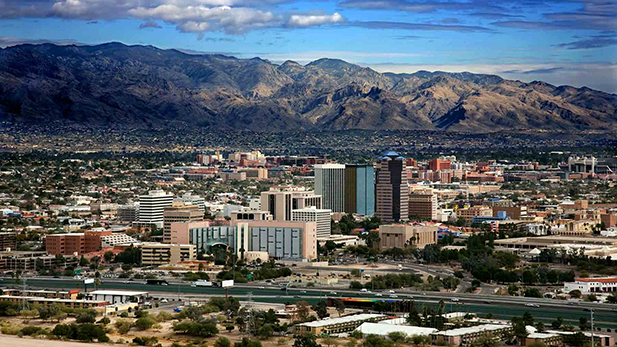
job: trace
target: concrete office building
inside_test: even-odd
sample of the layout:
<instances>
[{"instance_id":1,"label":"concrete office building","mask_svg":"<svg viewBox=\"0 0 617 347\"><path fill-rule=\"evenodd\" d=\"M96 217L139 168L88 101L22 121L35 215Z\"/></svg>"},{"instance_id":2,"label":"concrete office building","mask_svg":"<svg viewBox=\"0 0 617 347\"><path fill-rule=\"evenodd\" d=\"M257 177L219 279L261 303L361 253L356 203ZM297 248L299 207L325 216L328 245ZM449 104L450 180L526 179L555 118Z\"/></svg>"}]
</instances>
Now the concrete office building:
<instances>
[{"instance_id":1,"label":"concrete office building","mask_svg":"<svg viewBox=\"0 0 617 347\"><path fill-rule=\"evenodd\" d=\"M410 216L415 216L426 219L433 220L437 220L438 216L438 202L437 195L430 190L424 190L420 191L413 191L409 193L409 197L408 212Z\"/></svg>"},{"instance_id":2,"label":"concrete office building","mask_svg":"<svg viewBox=\"0 0 617 347\"><path fill-rule=\"evenodd\" d=\"M190 244L189 231L190 229L199 228L208 228L212 223L208 220L201 220L203 221L183 222L175 222L171 223L170 228L170 244Z\"/></svg>"},{"instance_id":3,"label":"concrete office building","mask_svg":"<svg viewBox=\"0 0 617 347\"><path fill-rule=\"evenodd\" d=\"M118 244L126 244L135 243L139 242L139 241L123 233L115 233L110 235L100 236L100 249L104 248L113 247Z\"/></svg>"},{"instance_id":4,"label":"concrete office building","mask_svg":"<svg viewBox=\"0 0 617 347\"><path fill-rule=\"evenodd\" d=\"M222 245L228 247L233 252L242 256L242 252L268 252L269 257L280 259L316 259L317 253L317 244L316 237L317 224L313 222L254 221L256 222L240 222L232 226L213 226L201 228L191 228L189 232L189 239L191 244L196 245L198 253L202 249L209 253L211 246Z\"/></svg>"},{"instance_id":5,"label":"concrete office building","mask_svg":"<svg viewBox=\"0 0 617 347\"><path fill-rule=\"evenodd\" d=\"M588 157L584 157L570 156L568 159L568 171L576 173L594 173L597 165L597 159L592 156Z\"/></svg>"},{"instance_id":6,"label":"concrete office building","mask_svg":"<svg viewBox=\"0 0 617 347\"><path fill-rule=\"evenodd\" d=\"M139 220L139 206L135 205L120 205L122 206L118 206L116 217L117 220L121 222L134 222Z\"/></svg>"},{"instance_id":7,"label":"concrete office building","mask_svg":"<svg viewBox=\"0 0 617 347\"><path fill-rule=\"evenodd\" d=\"M408 205L409 193L407 183L407 175L405 163L405 159L396 152L390 151L378 159L377 163L376 182L376 192L375 196L376 204L375 215L383 221L388 222L409 220Z\"/></svg>"},{"instance_id":8,"label":"concrete office building","mask_svg":"<svg viewBox=\"0 0 617 347\"><path fill-rule=\"evenodd\" d=\"M379 246L381 250L396 248L404 249L408 247L414 247L420 249L424 248L427 245L437 243L437 237L438 227L434 225L418 225L396 224L389 225L379 225L379 236L381 240Z\"/></svg>"},{"instance_id":9,"label":"concrete office building","mask_svg":"<svg viewBox=\"0 0 617 347\"><path fill-rule=\"evenodd\" d=\"M345 165L339 164L318 164L314 165L315 181L315 192L323 197L323 205L325 209L329 209L335 212L345 212Z\"/></svg>"},{"instance_id":10,"label":"concrete office building","mask_svg":"<svg viewBox=\"0 0 617 347\"><path fill-rule=\"evenodd\" d=\"M280 221L292 221L292 210L314 206L318 209L322 208L322 195L315 195L315 193L303 187L293 186L287 186L285 187L273 187L268 191L261 193L261 209L264 211L268 211L272 216L273 220Z\"/></svg>"},{"instance_id":11,"label":"concrete office building","mask_svg":"<svg viewBox=\"0 0 617 347\"><path fill-rule=\"evenodd\" d=\"M192 261L196 259L196 249L195 245L189 244L170 244L146 242L141 244L133 245L140 248L141 248L141 260L142 264L147 265L175 264L182 261Z\"/></svg>"},{"instance_id":12,"label":"concrete office building","mask_svg":"<svg viewBox=\"0 0 617 347\"><path fill-rule=\"evenodd\" d=\"M375 175L373 165L369 164L345 165L345 192L344 190L345 213L356 214L366 216L372 216L375 212Z\"/></svg>"},{"instance_id":13,"label":"concrete office building","mask_svg":"<svg viewBox=\"0 0 617 347\"><path fill-rule=\"evenodd\" d=\"M166 193L162 190L155 190L150 192L146 195L141 195L139 198L139 224L146 226L150 226L153 225L159 228L163 228L164 216L164 211L165 207L173 206L173 195L170 193Z\"/></svg>"},{"instance_id":14,"label":"concrete office building","mask_svg":"<svg viewBox=\"0 0 617 347\"><path fill-rule=\"evenodd\" d=\"M164 207L163 240L164 243L172 243L171 238L171 224L181 222L194 222L203 220L204 213L199 210L199 206L195 205L174 205L176 206Z\"/></svg>"},{"instance_id":15,"label":"concrete office building","mask_svg":"<svg viewBox=\"0 0 617 347\"><path fill-rule=\"evenodd\" d=\"M332 211L328 209L317 209L314 207L308 207L310 208L298 209L292 211L292 221L309 222L316 222L317 228L316 234L317 238L328 238L331 234L331 215Z\"/></svg>"}]
</instances>

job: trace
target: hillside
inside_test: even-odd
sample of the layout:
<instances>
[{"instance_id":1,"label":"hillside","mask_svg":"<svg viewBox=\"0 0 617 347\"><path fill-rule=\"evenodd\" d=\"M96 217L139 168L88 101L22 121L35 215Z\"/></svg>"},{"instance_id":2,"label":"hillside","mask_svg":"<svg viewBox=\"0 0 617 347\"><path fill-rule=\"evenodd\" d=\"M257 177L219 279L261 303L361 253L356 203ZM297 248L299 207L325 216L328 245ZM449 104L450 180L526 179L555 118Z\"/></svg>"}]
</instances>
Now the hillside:
<instances>
[{"instance_id":1,"label":"hillside","mask_svg":"<svg viewBox=\"0 0 617 347\"><path fill-rule=\"evenodd\" d=\"M419 71L411 74L378 73L374 70L335 59L322 59L303 65L290 61L278 65L259 58L241 59L220 55L192 55L173 50L163 50L150 46L128 46L116 43L92 46L20 45L0 50L0 120L26 123L73 122L91 125L118 125L130 127L188 124L200 127L276 131L322 129L329 130L362 129L442 129L458 131L482 132L512 129L573 130L613 130L617 128L617 95L584 88L551 85L541 82L526 83L508 80L492 75Z\"/></svg>"}]
</instances>

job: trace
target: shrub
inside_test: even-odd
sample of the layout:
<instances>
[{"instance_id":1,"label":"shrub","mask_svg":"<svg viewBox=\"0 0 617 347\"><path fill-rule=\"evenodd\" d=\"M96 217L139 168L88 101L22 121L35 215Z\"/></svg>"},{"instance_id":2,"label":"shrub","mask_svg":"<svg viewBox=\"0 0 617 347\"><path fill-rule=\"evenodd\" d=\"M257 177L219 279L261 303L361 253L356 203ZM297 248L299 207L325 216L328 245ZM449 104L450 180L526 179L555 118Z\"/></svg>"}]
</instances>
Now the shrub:
<instances>
[{"instance_id":1,"label":"shrub","mask_svg":"<svg viewBox=\"0 0 617 347\"><path fill-rule=\"evenodd\" d=\"M44 330L43 328L34 326L27 326L21 329L21 333L25 336L41 335L40 334L45 331Z\"/></svg>"},{"instance_id":2,"label":"shrub","mask_svg":"<svg viewBox=\"0 0 617 347\"><path fill-rule=\"evenodd\" d=\"M131 323L126 320L122 319L120 319L115 322L115 326L119 334L123 335L129 332L131 327Z\"/></svg>"},{"instance_id":3,"label":"shrub","mask_svg":"<svg viewBox=\"0 0 617 347\"><path fill-rule=\"evenodd\" d=\"M94 323L96 319L97 312L91 309L86 309L88 310L83 310L78 313L76 317L76 322L79 323Z\"/></svg>"},{"instance_id":4,"label":"shrub","mask_svg":"<svg viewBox=\"0 0 617 347\"><path fill-rule=\"evenodd\" d=\"M104 317L104 318L98 321L97 323L100 324L106 325L110 323L111 322L109 318L108 317Z\"/></svg>"},{"instance_id":5,"label":"shrub","mask_svg":"<svg viewBox=\"0 0 617 347\"><path fill-rule=\"evenodd\" d=\"M142 318L137 319L135 323L135 327L140 330L147 330L151 328L155 323L155 321L151 319L146 317L142 317Z\"/></svg>"},{"instance_id":6,"label":"shrub","mask_svg":"<svg viewBox=\"0 0 617 347\"><path fill-rule=\"evenodd\" d=\"M150 336L152 337L136 337L133 339L133 343L140 346L154 346L157 342L158 344L158 340L156 337Z\"/></svg>"},{"instance_id":7,"label":"shrub","mask_svg":"<svg viewBox=\"0 0 617 347\"><path fill-rule=\"evenodd\" d=\"M229 339L225 337L221 337L214 342L214 347L231 347L231 343Z\"/></svg>"}]
</instances>

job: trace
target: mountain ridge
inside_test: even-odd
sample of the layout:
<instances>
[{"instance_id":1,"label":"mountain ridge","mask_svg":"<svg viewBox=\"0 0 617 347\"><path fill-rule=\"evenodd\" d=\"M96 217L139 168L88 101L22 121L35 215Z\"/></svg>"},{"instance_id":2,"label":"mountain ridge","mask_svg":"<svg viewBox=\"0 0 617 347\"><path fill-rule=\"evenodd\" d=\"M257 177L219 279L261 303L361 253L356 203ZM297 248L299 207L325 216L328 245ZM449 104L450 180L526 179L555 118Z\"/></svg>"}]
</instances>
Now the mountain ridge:
<instances>
[{"instance_id":1,"label":"mountain ridge","mask_svg":"<svg viewBox=\"0 0 617 347\"><path fill-rule=\"evenodd\" d=\"M0 49L0 121L35 123L50 121L62 121L95 125L124 124L128 127L146 127L164 124L194 124L200 127L275 131L320 129L325 130L435 129L475 132L487 132L511 129L528 129L568 131L617 129L617 95L594 90L586 87L556 86L540 81L528 83L503 79L496 75L421 70L413 73L383 73L338 59L324 58L302 65L290 60L278 65L262 58L241 59L220 54L189 54L176 50L112 42L90 46L42 44L38 45L27 44Z\"/></svg>"}]
</instances>

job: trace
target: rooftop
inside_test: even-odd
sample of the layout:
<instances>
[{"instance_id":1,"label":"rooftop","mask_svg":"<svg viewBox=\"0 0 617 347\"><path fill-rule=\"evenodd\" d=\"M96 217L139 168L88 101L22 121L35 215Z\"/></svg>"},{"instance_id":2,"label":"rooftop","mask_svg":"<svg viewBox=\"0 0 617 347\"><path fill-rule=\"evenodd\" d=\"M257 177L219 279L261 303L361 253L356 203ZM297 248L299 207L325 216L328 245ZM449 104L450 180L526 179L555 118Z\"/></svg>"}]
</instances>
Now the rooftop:
<instances>
[{"instance_id":1,"label":"rooftop","mask_svg":"<svg viewBox=\"0 0 617 347\"><path fill-rule=\"evenodd\" d=\"M509 325L487 324L485 325L476 326L442 331L441 331L436 334L447 336L457 336L480 332L498 330L510 327Z\"/></svg>"},{"instance_id":2,"label":"rooftop","mask_svg":"<svg viewBox=\"0 0 617 347\"><path fill-rule=\"evenodd\" d=\"M356 330L360 331L364 334L386 335L391 332L400 332L404 333L409 336L416 335L429 335L437 331L437 329L412 326L395 325L374 323L367 322L359 326Z\"/></svg>"},{"instance_id":3,"label":"rooftop","mask_svg":"<svg viewBox=\"0 0 617 347\"><path fill-rule=\"evenodd\" d=\"M331 319L327 319L310 322L299 324L300 326L317 327L339 324L364 320L379 318L386 318L387 316L379 314L357 314L359 315L354 315L336 318Z\"/></svg>"},{"instance_id":4,"label":"rooftop","mask_svg":"<svg viewBox=\"0 0 617 347\"><path fill-rule=\"evenodd\" d=\"M609 283L613 283L617 282L617 277L599 277L597 278L576 278L576 281L580 282L584 282L588 283L590 282Z\"/></svg>"}]
</instances>

